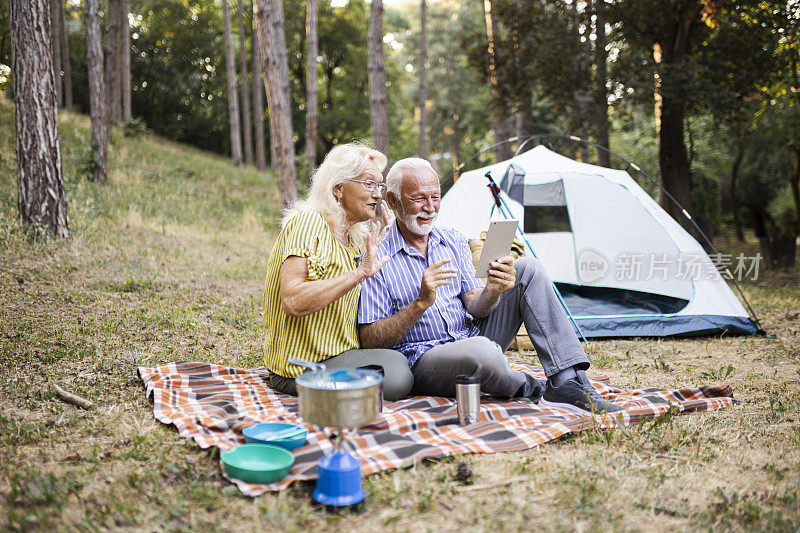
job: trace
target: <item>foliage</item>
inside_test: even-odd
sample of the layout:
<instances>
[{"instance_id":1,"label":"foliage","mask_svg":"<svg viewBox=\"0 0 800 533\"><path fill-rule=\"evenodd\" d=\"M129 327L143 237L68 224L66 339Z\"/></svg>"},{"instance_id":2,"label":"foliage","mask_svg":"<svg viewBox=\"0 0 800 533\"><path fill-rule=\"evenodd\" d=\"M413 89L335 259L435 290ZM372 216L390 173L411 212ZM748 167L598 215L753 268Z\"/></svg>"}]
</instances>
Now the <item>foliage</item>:
<instances>
[{"instance_id":1,"label":"foliage","mask_svg":"<svg viewBox=\"0 0 800 533\"><path fill-rule=\"evenodd\" d=\"M593 61L594 46L592 41L593 13L590 2L577 2L530 0L521 1L495 0L491 3L493 26L493 38L496 61L496 72L499 88L498 100L516 114L518 134L545 133L550 132L576 134L586 138L593 134L593 115L600 111L592 97L595 72ZM461 43L471 65L480 73L482 83L488 83L488 59L485 29L482 25L470 33L462 35ZM574 155L578 145L568 146L568 155Z\"/></svg>"},{"instance_id":2,"label":"foliage","mask_svg":"<svg viewBox=\"0 0 800 533\"><path fill-rule=\"evenodd\" d=\"M150 133L150 131L143 119L136 117L131 117L123 126L124 135L127 137L138 137Z\"/></svg>"},{"instance_id":3,"label":"foliage","mask_svg":"<svg viewBox=\"0 0 800 533\"><path fill-rule=\"evenodd\" d=\"M427 22L427 73L428 123L427 134L430 156L443 177L451 171L456 152L461 152L460 163L488 145L489 124L485 113L489 103L488 89L469 65L460 48L460 40L453 38L453 34L462 35L476 33L483 23L477 4L449 1L429 4ZM419 84L415 75L419 70L420 30L418 3L408 3L400 14L408 23L408 27L392 33L389 59L402 70L400 96L404 106L401 125L396 126L406 132L405 142L399 146L399 155L403 157L416 155L418 135L418 104ZM456 120L458 124L458 146L455 145Z\"/></svg>"},{"instance_id":4,"label":"foliage","mask_svg":"<svg viewBox=\"0 0 800 533\"><path fill-rule=\"evenodd\" d=\"M11 54L11 42L9 18L9 11L8 0L0 0L0 93L4 93L11 90L10 76Z\"/></svg>"},{"instance_id":5,"label":"foliage","mask_svg":"<svg viewBox=\"0 0 800 533\"><path fill-rule=\"evenodd\" d=\"M738 151L743 153L736 196L747 209L768 217L768 206L784 188L791 173L790 156L786 149L792 138L800 138L795 131L778 133L779 123L796 121L790 117L797 112L775 99L775 90L786 91L792 85L787 67L789 63L783 50L792 29L796 29L800 15L788 8L792 2L750 0L730 3L718 2L695 3L699 9L691 23L687 55L670 62L668 50L664 50L664 60L656 63L653 53L655 44L665 47L674 36L672 28L686 5L666 0L650 3L630 1L615 2L611 9L615 39L622 46L611 70L618 92L628 101L652 102L655 75L660 79L659 91L664 98L678 99L687 113L686 138L692 170L691 178L693 211L696 216L720 224L730 221L723 213L730 212L728 189ZM784 208L780 213L785 225L792 226L790 214Z\"/></svg>"},{"instance_id":6,"label":"foliage","mask_svg":"<svg viewBox=\"0 0 800 533\"><path fill-rule=\"evenodd\" d=\"M609 94L612 148L659 177L659 147L653 122L654 75L661 76L663 92L675 91L685 112L685 141L691 165L691 199L694 215L722 228L731 222L729 184L739 148L744 152L737 187L741 219L749 225L751 206L757 206L783 232L797 224L797 209L789 183L795 145L800 147L800 107L794 74L800 66L800 6L792 1L703 2L691 25L689 54L677 62L654 62L653 45L667 40L677 18L678 2L622 0L608 3ZM229 149L221 12L217 0L132 0L131 27L133 104L134 120L124 128L125 135L138 135L148 131L226 155ZM521 133L586 133L587 99L595 70L591 63L594 38L593 1L492 0L501 97L522 121ZM445 177L457 157L460 163L491 145L491 100L488 88L486 39L483 14L480 3L445 0L428 5L428 143L432 161ZM369 13L366 0L352 0L336 7L326 0L319 3L319 114L320 157L336 143L370 136L366 44ZM389 124L393 159L416 154L418 133L419 2L409 1L387 6L384 18ZM305 1L284 0L295 143L301 154L305 124ZM81 2L65 3L75 109L88 112L85 34ZM0 65L11 63L7 0L0 0ZM552 146L566 155L575 155L575 145L556 143ZM245 27L252 27L252 2L245 2ZM300 161L303 177L319 162ZM472 164L486 164L494 157L489 152ZM651 194L658 192L648 182L641 182Z\"/></svg>"},{"instance_id":7,"label":"foliage","mask_svg":"<svg viewBox=\"0 0 800 533\"><path fill-rule=\"evenodd\" d=\"M319 94L320 109L318 131L323 148L321 156L336 144L358 138L369 138L369 111L367 65L367 31L369 16L368 7L364 1L354 0L339 8L332 8L329 2L320 2L319 23L319 52L321 56ZM298 78L304 80L305 55L298 52L297 71L302 74ZM301 16L295 28L296 33L303 35L304 20ZM298 125L297 132L304 132L305 122L303 118ZM296 6L301 14L305 3L297 0ZM295 92L298 98L305 99L305 85L301 93Z\"/></svg>"},{"instance_id":8,"label":"foliage","mask_svg":"<svg viewBox=\"0 0 800 533\"><path fill-rule=\"evenodd\" d=\"M740 1L726 4L716 11L708 23L707 36L699 47L691 81L692 104L695 108L708 111L718 118L727 117L738 119L743 114L753 116L754 106L759 107L761 92L775 81L780 72L780 64L778 51L779 35L772 26L769 12L762 1ZM739 53L747 48L748 54Z\"/></svg>"},{"instance_id":9,"label":"foliage","mask_svg":"<svg viewBox=\"0 0 800 533\"><path fill-rule=\"evenodd\" d=\"M131 30L132 61L131 65L132 89L132 106L136 116L141 118L154 131L170 138L206 149L224 153L229 151L229 132L227 118L227 101L223 47L221 11L213 0L191 0L187 2L176 2L172 0L135 0L131 7L133 13L140 14Z\"/></svg>"}]
</instances>

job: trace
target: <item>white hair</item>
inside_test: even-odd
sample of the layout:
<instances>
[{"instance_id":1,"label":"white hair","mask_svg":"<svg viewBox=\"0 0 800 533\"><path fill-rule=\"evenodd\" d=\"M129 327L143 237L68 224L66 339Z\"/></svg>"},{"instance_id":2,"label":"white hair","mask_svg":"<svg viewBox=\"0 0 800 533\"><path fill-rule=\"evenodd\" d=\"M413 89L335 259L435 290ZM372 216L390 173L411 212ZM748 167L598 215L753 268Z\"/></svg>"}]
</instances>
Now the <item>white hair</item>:
<instances>
[{"instance_id":1,"label":"white hair","mask_svg":"<svg viewBox=\"0 0 800 533\"><path fill-rule=\"evenodd\" d=\"M345 210L339 205L333 191L334 187L361 176L367 169L368 164L372 161L382 172L388 162L385 155L362 142L356 141L335 146L326 156L311 178L311 186L307 198L298 200L286 209L282 221L284 226L294 215L301 211L310 210L318 211L335 232L346 227ZM369 221L354 224L349 230L351 240L358 248L362 246L367 234Z\"/></svg>"},{"instance_id":2,"label":"white hair","mask_svg":"<svg viewBox=\"0 0 800 533\"><path fill-rule=\"evenodd\" d=\"M393 164L386 177L387 192L393 193L399 202L400 196L400 190L403 178L407 175L422 170L428 170L438 177L438 175L429 162L424 159L416 157L412 157L399 160Z\"/></svg>"}]
</instances>

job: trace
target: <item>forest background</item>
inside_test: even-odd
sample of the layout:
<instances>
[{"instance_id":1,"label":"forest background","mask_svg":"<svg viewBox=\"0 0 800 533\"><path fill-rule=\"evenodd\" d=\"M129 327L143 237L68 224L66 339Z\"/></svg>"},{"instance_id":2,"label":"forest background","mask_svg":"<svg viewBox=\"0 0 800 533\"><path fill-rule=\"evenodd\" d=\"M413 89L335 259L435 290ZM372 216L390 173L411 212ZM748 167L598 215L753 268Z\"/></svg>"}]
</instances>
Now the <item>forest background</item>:
<instances>
[{"instance_id":1,"label":"forest background","mask_svg":"<svg viewBox=\"0 0 800 533\"><path fill-rule=\"evenodd\" d=\"M424 33L419 1L397 2L385 6L383 25L390 159L424 153L445 177L459 164L507 136L550 133L575 135L610 147L661 180L709 233L735 238L751 227L760 238L800 236L798 180L800 176L800 93L798 88L800 8L799 2L696 2L699 12L686 14L686 2L523 0L464 1L440 0L427 4ZM223 11L216 0L131 0L129 14L132 129L142 129L210 151L231 155L229 103L226 76ZM310 171L333 145L356 138L371 139L367 61L370 5L362 0L319 0L317 68L319 107L317 151L313 162L306 157L306 2L284 0L284 14L298 187L302 192ZM64 7L73 104L77 111L90 112L83 2L67 0ZM10 80L11 50L7 0L0 0L0 89L13 98ZM624 169L626 163L574 142L549 140L563 154ZM243 0L244 34L232 40L237 59L242 42L253 73L252 5ZM509 156L511 145L478 157L474 165ZM240 123L251 129L269 118L267 109ZM675 153L685 164L676 164L682 183L669 183ZM108 27L106 2L100 3L101 26ZM256 87L239 69L237 83ZM236 7L229 11L234 32L238 29Z\"/></svg>"}]
</instances>

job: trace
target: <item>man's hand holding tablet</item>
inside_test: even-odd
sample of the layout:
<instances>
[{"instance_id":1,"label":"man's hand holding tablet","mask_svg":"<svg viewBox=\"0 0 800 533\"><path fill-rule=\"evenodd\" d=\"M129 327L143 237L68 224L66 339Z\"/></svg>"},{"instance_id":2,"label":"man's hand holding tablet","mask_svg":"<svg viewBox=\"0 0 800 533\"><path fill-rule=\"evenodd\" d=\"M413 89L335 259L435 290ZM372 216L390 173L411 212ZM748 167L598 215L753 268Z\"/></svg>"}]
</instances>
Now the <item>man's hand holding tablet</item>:
<instances>
[{"instance_id":1,"label":"man's hand holding tablet","mask_svg":"<svg viewBox=\"0 0 800 533\"><path fill-rule=\"evenodd\" d=\"M490 224L476 271L476 277L480 278L484 278L488 276L490 267L492 262L500 258L508 255L511 249L518 224L518 220L497 220L489 222Z\"/></svg>"}]
</instances>

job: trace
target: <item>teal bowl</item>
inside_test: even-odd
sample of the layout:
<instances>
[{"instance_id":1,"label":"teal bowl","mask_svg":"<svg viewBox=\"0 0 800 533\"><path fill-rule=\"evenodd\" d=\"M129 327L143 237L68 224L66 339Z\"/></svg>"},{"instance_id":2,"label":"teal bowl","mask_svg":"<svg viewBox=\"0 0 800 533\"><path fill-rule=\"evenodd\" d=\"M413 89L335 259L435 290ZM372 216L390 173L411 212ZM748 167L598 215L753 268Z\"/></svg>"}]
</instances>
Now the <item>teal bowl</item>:
<instances>
[{"instance_id":1,"label":"teal bowl","mask_svg":"<svg viewBox=\"0 0 800 533\"><path fill-rule=\"evenodd\" d=\"M265 444L245 444L223 453L221 457L226 473L232 477L250 483L270 483L285 478L294 463L293 455L285 449L277 446Z\"/></svg>"},{"instance_id":2,"label":"teal bowl","mask_svg":"<svg viewBox=\"0 0 800 533\"><path fill-rule=\"evenodd\" d=\"M281 447L291 451L304 445L308 434L308 429L302 426L285 423L258 423L243 429L242 433L247 443L252 443L269 444ZM281 438L280 435L291 431L290 436Z\"/></svg>"}]
</instances>

